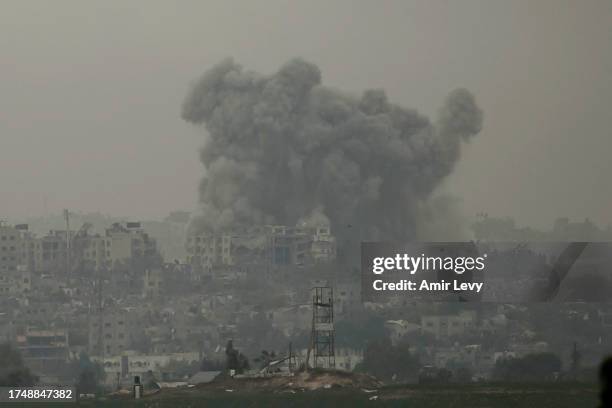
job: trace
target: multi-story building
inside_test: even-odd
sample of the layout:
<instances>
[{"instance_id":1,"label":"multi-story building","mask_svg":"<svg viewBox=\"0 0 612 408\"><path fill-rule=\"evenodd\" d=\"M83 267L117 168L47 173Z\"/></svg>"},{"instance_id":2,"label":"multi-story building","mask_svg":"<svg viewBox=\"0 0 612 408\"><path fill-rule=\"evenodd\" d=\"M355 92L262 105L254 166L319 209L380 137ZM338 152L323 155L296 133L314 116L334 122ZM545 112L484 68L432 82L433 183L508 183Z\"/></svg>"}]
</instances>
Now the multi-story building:
<instances>
[{"instance_id":1,"label":"multi-story building","mask_svg":"<svg viewBox=\"0 0 612 408\"><path fill-rule=\"evenodd\" d=\"M24 335L17 336L17 344L23 356L26 365L36 373L52 373L57 372L64 368L69 356L69 351L68 336L66 330L61 329L45 330L34 330L28 329Z\"/></svg>"},{"instance_id":2,"label":"multi-story building","mask_svg":"<svg viewBox=\"0 0 612 408\"><path fill-rule=\"evenodd\" d=\"M72 250L70 254L92 270L108 269L112 268L117 262L122 262L137 258L144 258L152 255L157 252L156 241L147 234L141 227L140 223L130 222L123 224L116 223L107 229L104 236L97 234L89 236L86 232L82 234L78 233L73 239L71 243Z\"/></svg>"},{"instance_id":3,"label":"multi-story building","mask_svg":"<svg viewBox=\"0 0 612 408\"><path fill-rule=\"evenodd\" d=\"M0 273L5 272L17 271L19 266L24 271L43 273L52 273L69 269L73 270L84 265L95 270L112 267L116 262L151 256L157 252L156 241L143 231L139 223L128 223L124 225L116 224L106 230L104 237L98 234L88 235L85 227L78 231L70 231L69 235L65 230L52 230L42 237L37 237L28 231L27 224L12 226L0 223ZM0 276L0 294L5 289L7 279Z\"/></svg>"},{"instance_id":4,"label":"multi-story building","mask_svg":"<svg viewBox=\"0 0 612 408\"><path fill-rule=\"evenodd\" d=\"M57 316L59 308L58 304L54 302L44 301L30 300L27 305L20 308L19 313L18 324L27 327L31 327L44 328L49 327L49 322L53 321Z\"/></svg>"},{"instance_id":5,"label":"multi-story building","mask_svg":"<svg viewBox=\"0 0 612 408\"><path fill-rule=\"evenodd\" d=\"M267 237L265 228L252 228L248 229L236 229L222 232L217 234L211 233L188 236L186 246L188 255L187 260L189 264L200 267L206 271L210 271L215 266L227 266L242 265L246 263L262 263L266 261L266 239Z\"/></svg>"},{"instance_id":6,"label":"multi-story building","mask_svg":"<svg viewBox=\"0 0 612 408\"><path fill-rule=\"evenodd\" d=\"M313 235L310 234L310 231L300 228L288 228L284 226L270 226L268 233L268 244L269 262L273 265L304 265L308 263L313 241Z\"/></svg>"},{"instance_id":7,"label":"multi-story building","mask_svg":"<svg viewBox=\"0 0 612 408\"><path fill-rule=\"evenodd\" d=\"M208 233L188 236L186 246L188 263L201 268L206 271L210 271L216 266L230 266L252 264L266 264L272 266L299 266L336 259L336 242L327 225L312 227L289 227L281 225L268 225L245 229L224 231L220 233Z\"/></svg>"},{"instance_id":8,"label":"multi-story building","mask_svg":"<svg viewBox=\"0 0 612 408\"><path fill-rule=\"evenodd\" d=\"M336 238L331 233L330 227L326 225L315 227L313 236L311 250L313 258L315 262L328 262L334 260L337 254L336 243Z\"/></svg>"},{"instance_id":9,"label":"multi-story building","mask_svg":"<svg viewBox=\"0 0 612 408\"><path fill-rule=\"evenodd\" d=\"M19 266L16 271L0 272L0 296L17 296L26 293L31 290L31 275L26 269Z\"/></svg>"},{"instance_id":10,"label":"multi-story building","mask_svg":"<svg viewBox=\"0 0 612 408\"><path fill-rule=\"evenodd\" d=\"M28 227L24 225L11 226L3 223L0 226L0 295L16 295L30 290L31 286L31 279L30 272L28 268L28 259L26 249L23 238Z\"/></svg>"},{"instance_id":11,"label":"multi-story building","mask_svg":"<svg viewBox=\"0 0 612 408\"><path fill-rule=\"evenodd\" d=\"M206 270L210 270L214 264L223 264L230 263L229 252L229 244L232 238L228 235L203 234L188 237L186 248L188 255L187 260L189 264L196 265ZM226 254L225 258L221 255Z\"/></svg>"},{"instance_id":12,"label":"multi-story building","mask_svg":"<svg viewBox=\"0 0 612 408\"><path fill-rule=\"evenodd\" d=\"M67 240L67 235L66 231L52 230L47 235L32 240L33 245L33 262L34 270L38 272L55 272L67 269L68 264L67 251L68 253Z\"/></svg>"},{"instance_id":13,"label":"multi-story building","mask_svg":"<svg viewBox=\"0 0 612 408\"><path fill-rule=\"evenodd\" d=\"M143 296L151 298L158 297L163 294L164 287L163 286L164 280L163 276L163 272L161 268L147 268L145 271L143 285Z\"/></svg>"},{"instance_id":14,"label":"multi-story building","mask_svg":"<svg viewBox=\"0 0 612 408\"><path fill-rule=\"evenodd\" d=\"M91 355L102 356L100 355L111 356L118 355L132 347L134 339L138 333L139 323L133 311L125 309L116 309L90 315L89 332L89 351Z\"/></svg>"},{"instance_id":15,"label":"multi-story building","mask_svg":"<svg viewBox=\"0 0 612 408\"><path fill-rule=\"evenodd\" d=\"M36 238L34 234L28 231L28 224L22 224L15 227L20 230L21 234L21 250L22 264L26 267L28 271L32 272L36 271Z\"/></svg>"},{"instance_id":16,"label":"multi-story building","mask_svg":"<svg viewBox=\"0 0 612 408\"><path fill-rule=\"evenodd\" d=\"M67 256L68 250L67 239L68 235L65 230L52 230L42 237L37 237L28 231L28 224L20 224L13 227L5 226L0 228L4 232L0 232L0 253L4 253L0 257L2 263L5 259L16 262L8 266L8 270L16 270L17 264L22 266L22 270L45 273L61 271L66 269L68 260ZM70 232L71 240L74 238L74 232ZM4 269L0 263L0 270Z\"/></svg>"},{"instance_id":17,"label":"multi-story building","mask_svg":"<svg viewBox=\"0 0 612 408\"><path fill-rule=\"evenodd\" d=\"M82 243L74 242L72 246L82 245L82 249L80 251L81 260L88 266L95 270L97 270L110 267L111 261L111 253L110 249L111 245L111 239L98 235L91 236L87 236L81 239ZM75 241L80 240L77 237Z\"/></svg>"},{"instance_id":18,"label":"multi-story building","mask_svg":"<svg viewBox=\"0 0 612 408\"><path fill-rule=\"evenodd\" d=\"M136 222L128 222L124 225L116 223L110 228L106 230L106 237L108 260L112 266L117 262L125 261L131 259L138 258L142 258L154 255L157 251L156 241L143 230L140 223Z\"/></svg>"},{"instance_id":19,"label":"multi-story building","mask_svg":"<svg viewBox=\"0 0 612 408\"><path fill-rule=\"evenodd\" d=\"M0 224L0 273L16 271L18 266L22 264L22 250L21 235L20 231L13 226L10 226L6 224Z\"/></svg>"},{"instance_id":20,"label":"multi-story building","mask_svg":"<svg viewBox=\"0 0 612 408\"><path fill-rule=\"evenodd\" d=\"M338 281L335 286L334 293L334 306L335 312L340 316L348 317L353 313L357 312L361 305L361 282L353 280L347 280Z\"/></svg>"}]
</instances>

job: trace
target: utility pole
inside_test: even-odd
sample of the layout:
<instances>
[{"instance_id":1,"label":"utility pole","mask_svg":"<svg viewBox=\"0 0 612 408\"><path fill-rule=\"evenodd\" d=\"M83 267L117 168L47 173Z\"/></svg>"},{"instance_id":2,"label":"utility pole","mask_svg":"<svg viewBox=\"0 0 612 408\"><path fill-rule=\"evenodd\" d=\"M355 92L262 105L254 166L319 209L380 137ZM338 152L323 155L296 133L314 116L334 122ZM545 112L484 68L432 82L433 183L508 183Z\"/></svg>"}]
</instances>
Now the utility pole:
<instances>
[{"instance_id":1,"label":"utility pole","mask_svg":"<svg viewBox=\"0 0 612 408\"><path fill-rule=\"evenodd\" d=\"M580 353L578 349L577 342L573 342L573 350L571 356L572 363L571 366L572 375L574 380L576 380L578 376L578 372L580 368L581 353Z\"/></svg>"},{"instance_id":2,"label":"utility pole","mask_svg":"<svg viewBox=\"0 0 612 408\"><path fill-rule=\"evenodd\" d=\"M97 299L98 323L98 332L99 348L102 361L104 362L105 352L103 337L104 333L103 328L104 321L103 306L103 281L100 270L98 270L97 275L98 275L97 284L97 291L96 295Z\"/></svg>"},{"instance_id":3,"label":"utility pole","mask_svg":"<svg viewBox=\"0 0 612 408\"><path fill-rule=\"evenodd\" d=\"M70 221L69 223L70 214L68 209L64 209L63 213L64 215L66 226L66 274L70 274L71 263L70 254L71 249L70 240Z\"/></svg>"}]
</instances>

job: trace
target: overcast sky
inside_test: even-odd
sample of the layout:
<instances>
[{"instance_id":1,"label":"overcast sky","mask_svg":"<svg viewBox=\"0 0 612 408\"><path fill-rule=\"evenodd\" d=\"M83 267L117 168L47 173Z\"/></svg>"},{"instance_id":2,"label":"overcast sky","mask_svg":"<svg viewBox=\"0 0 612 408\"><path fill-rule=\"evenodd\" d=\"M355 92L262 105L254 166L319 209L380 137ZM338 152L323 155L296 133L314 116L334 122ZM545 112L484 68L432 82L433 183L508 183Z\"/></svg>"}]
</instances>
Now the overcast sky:
<instances>
[{"instance_id":1,"label":"overcast sky","mask_svg":"<svg viewBox=\"0 0 612 408\"><path fill-rule=\"evenodd\" d=\"M69 209L146 218L161 218L173 209L194 209L198 182L203 171L196 152L203 142L202 132L180 120L180 105L191 82L212 65L229 55L248 68L269 74L293 56L301 56L321 67L324 84L357 93L366 88L385 88L391 100L433 115L449 91L461 85L471 90L485 113L484 131L467 146L456 170L442 188L462 198L467 215L486 210L490 215L513 216L523 225L548 226L557 215L612 224L612 0L448 1L210 1L3 1L0 20L0 218L17 218Z\"/></svg>"}]
</instances>

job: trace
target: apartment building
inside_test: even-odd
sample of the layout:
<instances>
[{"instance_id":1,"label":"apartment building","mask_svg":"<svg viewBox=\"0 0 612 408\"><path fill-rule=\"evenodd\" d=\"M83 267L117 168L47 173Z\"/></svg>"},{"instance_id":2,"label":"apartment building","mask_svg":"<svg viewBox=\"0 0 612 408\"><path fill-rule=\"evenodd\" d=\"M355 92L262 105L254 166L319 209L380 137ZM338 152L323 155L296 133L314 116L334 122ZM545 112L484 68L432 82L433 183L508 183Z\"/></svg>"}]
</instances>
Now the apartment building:
<instances>
[{"instance_id":1,"label":"apartment building","mask_svg":"<svg viewBox=\"0 0 612 408\"><path fill-rule=\"evenodd\" d=\"M139 222L128 222L124 224L115 223L112 227L106 230L106 241L107 248L106 253L111 266L115 263L135 258L140 258L154 255L157 251L156 241L145 232Z\"/></svg>"},{"instance_id":2,"label":"apartment building","mask_svg":"<svg viewBox=\"0 0 612 408\"><path fill-rule=\"evenodd\" d=\"M0 224L0 273L16 271L18 266L22 264L23 249L21 239L21 232L16 228L7 224Z\"/></svg>"},{"instance_id":3,"label":"apartment building","mask_svg":"<svg viewBox=\"0 0 612 408\"><path fill-rule=\"evenodd\" d=\"M89 350L90 354L99 356L102 355L109 356L118 355L126 350L130 349L139 327L137 319L132 311L125 309L117 309L94 314L90 315L89 330Z\"/></svg>"},{"instance_id":4,"label":"apartment building","mask_svg":"<svg viewBox=\"0 0 612 408\"><path fill-rule=\"evenodd\" d=\"M31 287L31 278L29 270L27 266L28 260L23 238L28 226L22 225L13 226L4 223L0 223L0 296L15 295L29 291Z\"/></svg>"}]
</instances>

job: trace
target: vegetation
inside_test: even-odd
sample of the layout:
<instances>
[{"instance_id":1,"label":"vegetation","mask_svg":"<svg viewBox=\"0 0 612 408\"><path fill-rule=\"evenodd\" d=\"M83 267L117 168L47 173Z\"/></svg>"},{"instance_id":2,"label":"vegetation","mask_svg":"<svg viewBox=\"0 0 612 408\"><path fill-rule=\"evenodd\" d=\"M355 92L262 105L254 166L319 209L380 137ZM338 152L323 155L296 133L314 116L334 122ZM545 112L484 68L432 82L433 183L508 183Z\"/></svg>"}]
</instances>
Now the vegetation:
<instances>
[{"instance_id":1,"label":"vegetation","mask_svg":"<svg viewBox=\"0 0 612 408\"><path fill-rule=\"evenodd\" d=\"M521 358L504 358L497 360L493 372L493 378L505 381L548 381L552 380L560 373L562 364L560 358L556 355L552 353L536 353L529 354Z\"/></svg>"},{"instance_id":2,"label":"vegetation","mask_svg":"<svg viewBox=\"0 0 612 408\"><path fill-rule=\"evenodd\" d=\"M227 343L225 352L226 356L226 366L227 370L235 370L235 374L240 374L249 369L250 367L248 359L241 353L233 347L233 343L230 339Z\"/></svg>"},{"instance_id":3,"label":"vegetation","mask_svg":"<svg viewBox=\"0 0 612 408\"><path fill-rule=\"evenodd\" d=\"M276 360L277 357L275 352L273 351L269 352L265 350L262 350L261 355L253 360L253 361L258 363L260 364L260 368L264 368L268 366L272 361Z\"/></svg>"},{"instance_id":4,"label":"vegetation","mask_svg":"<svg viewBox=\"0 0 612 408\"><path fill-rule=\"evenodd\" d=\"M404 343L394 346L388 338L384 338L368 343L364 353L363 361L354 370L367 373L379 378L381 381L406 382L414 379L420 365L418 359L410 353L408 344Z\"/></svg>"},{"instance_id":5,"label":"vegetation","mask_svg":"<svg viewBox=\"0 0 612 408\"><path fill-rule=\"evenodd\" d=\"M262 348L267 348L273 350L283 350L287 348L289 341L287 337L280 331L272 326L271 322L264 313L258 312L254 316L240 320L238 326L238 337L242 339L248 339L248 343L244 345L246 349L242 351L249 356L257 355Z\"/></svg>"},{"instance_id":6,"label":"vegetation","mask_svg":"<svg viewBox=\"0 0 612 408\"><path fill-rule=\"evenodd\" d=\"M88 355L84 353L81 353L78 359L72 362L73 369L76 373L76 385L77 393L92 394L98 394L102 389L102 384L105 377L105 373L103 367L98 363L91 361Z\"/></svg>"},{"instance_id":7,"label":"vegetation","mask_svg":"<svg viewBox=\"0 0 612 408\"><path fill-rule=\"evenodd\" d=\"M18 349L17 349L8 343L0 344L0 386L16 386L14 387L30 386L34 385L37 379L24 364L21 354Z\"/></svg>"}]
</instances>

